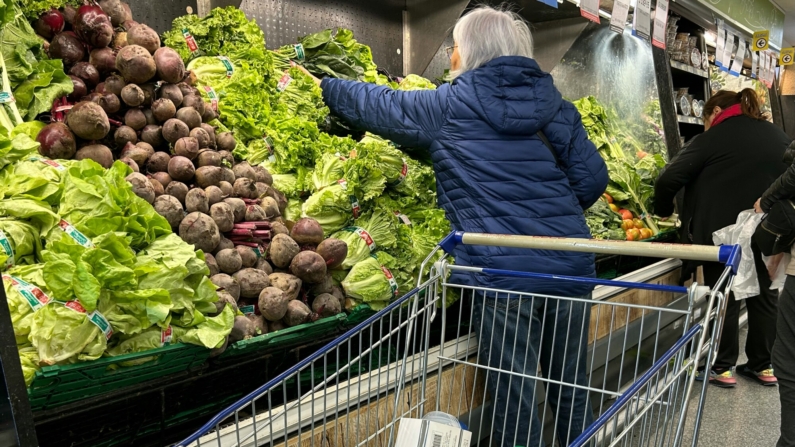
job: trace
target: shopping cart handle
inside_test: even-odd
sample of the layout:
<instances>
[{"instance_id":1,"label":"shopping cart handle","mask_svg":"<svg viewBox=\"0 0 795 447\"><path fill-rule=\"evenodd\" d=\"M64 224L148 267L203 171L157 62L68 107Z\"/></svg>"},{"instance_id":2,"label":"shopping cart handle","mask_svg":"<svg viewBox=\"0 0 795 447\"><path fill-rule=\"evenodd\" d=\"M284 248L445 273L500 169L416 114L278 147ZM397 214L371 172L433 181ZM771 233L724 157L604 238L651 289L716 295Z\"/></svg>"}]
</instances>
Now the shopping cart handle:
<instances>
[{"instance_id":1,"label":"shopping cart handle","mask_svg":"<svg viewBox=\"0 0 795 447\"><path fill-rule=\"evenodd\" d=\"M721 263L730 266L736 275L741 256L741 249L739 245L710 246L664 243L658 243L551 237L487 234L462 232L458 231L451 233L440 242L439 246L449 255L453 255L455 248L459 245L475 245L537 249L609 254L631 255L645 257L670 258Z\"/></svg>"}]
</instances>

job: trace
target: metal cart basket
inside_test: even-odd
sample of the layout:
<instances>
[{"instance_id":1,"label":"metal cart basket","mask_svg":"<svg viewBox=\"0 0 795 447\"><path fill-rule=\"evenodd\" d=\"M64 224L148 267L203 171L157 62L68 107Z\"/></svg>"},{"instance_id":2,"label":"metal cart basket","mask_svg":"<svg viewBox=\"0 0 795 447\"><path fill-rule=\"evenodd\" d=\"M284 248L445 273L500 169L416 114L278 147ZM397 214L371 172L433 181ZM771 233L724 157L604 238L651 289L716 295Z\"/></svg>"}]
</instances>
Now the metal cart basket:
<instances>
[{"instance_id":1,"label":"metal cart basket","mask_svg":"<svg viewBox=\"0 0 795 447\"><path fill-rule=\"evenodd\" d=\"M698 365L712 365L728 293L741 253L737 246L712 247L540 237L453 233L424 261L419 286L220 413L177 446L394 446L401 418L419 418L436 409L457 417L472 434L472 445L488 446L585 445L659 446L697 444L700 419L706 393L706 381L700 382L699 397L691 403ZM727 267L715 288L693 284L688 287L456 266L447 257L461 244L673 258L722 263ZM591 300L589 295L574 298L471 286L457 283L455 272L522 280L576 282L636 291L645 295L678 297L679 306Z\"/></svg>"}]
</instances>

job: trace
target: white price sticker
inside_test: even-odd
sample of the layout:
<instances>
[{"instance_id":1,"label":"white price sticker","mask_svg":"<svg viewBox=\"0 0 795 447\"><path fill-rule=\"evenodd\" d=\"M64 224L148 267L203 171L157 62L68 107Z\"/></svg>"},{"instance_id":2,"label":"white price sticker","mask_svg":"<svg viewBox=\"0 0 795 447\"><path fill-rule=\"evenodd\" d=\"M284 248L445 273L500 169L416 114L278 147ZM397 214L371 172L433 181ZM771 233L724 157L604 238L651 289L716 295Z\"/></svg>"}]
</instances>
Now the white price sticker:
<instances>
[{"instance_id":1,"label":"white price sticker","mask_svg":"<svg viewBox=\"0 0 795 447\"><path fill-rule=\"evenodd\" d=\"M722 64L722 57L725 45L726 33L722 20L718 18L717 23L717 30L715 60L715 65L721 68Z\"/></svg>"},{"instance_id":2,"label":"white price sticker","mask_svg":"<svg viewBox=\"0 0 795 447\"><path fill-rule=\"evenodd\" d=\"M651 19L650 14L651 0L638 0L633 15L633 35L648 40L651 33Z\"/></svg>"},{"instance_id":3,"label":"white price sticker","mask_svg":"<svg viewBox=\"0 0 795 447\"><path fill-rule=\"evenodd\" d=\"M742 38L740 38L738 44L738 48L736 52L735 57L732 63L729 73L735 76L739 76L742 70L746 46L746 41Z\"/></svg>"},{"instance_id":4,"label":"white price sticker","mask_svg":"<svg viewBox=\"0 0 795 447\"><path fill-rule=\"evenodd\" d=\"M580 8L581 16L598 24L600 23L599 10L600 0L580 0Z\"/></svg>"},{"instance_id":5,"label":"white price sticker","mask_svg":"<svg viewBox=\"0 0 795 447\"><path fill-rule=\"evenodd\" d=\"M657 7L655 11L652 44L657 47L662 49L666 49L666 37L668 14L668 0L657 0Z\"/></svg>"},{"instance_id":6,"label":"white price sticker","mask_svg":"<svg viewBox=\"0 0 795 447\"><path fill-rule=\"evenodd\" d=\"M626 25L630 3L624 0L616 0L614 3L610 21L610 30L622 35Z\"/></svg>"},{"instance_id":7,"label":"white price sticker","mask_svg":"<svg viewBox=\"0 0 795 447\"><path fill-rule=\"evenodd\" d=\"M757 78L757 73L759 61L759 56L758 52L754 51L753 53L752 51L752 60L751 77L753 78Z\"/></svg>"},{"instance_id":8,"label":"white price sticker","mask_svg":"<svg viewBox=\"0 0 795 447\"><path fill-rule=\"evenodd\" d=\"M726 39L723 52L721 58L721 70L727 71L731 63L731 59L734 43L735 38L734 34L727 30Z\"/></svg>"}]
</instances>

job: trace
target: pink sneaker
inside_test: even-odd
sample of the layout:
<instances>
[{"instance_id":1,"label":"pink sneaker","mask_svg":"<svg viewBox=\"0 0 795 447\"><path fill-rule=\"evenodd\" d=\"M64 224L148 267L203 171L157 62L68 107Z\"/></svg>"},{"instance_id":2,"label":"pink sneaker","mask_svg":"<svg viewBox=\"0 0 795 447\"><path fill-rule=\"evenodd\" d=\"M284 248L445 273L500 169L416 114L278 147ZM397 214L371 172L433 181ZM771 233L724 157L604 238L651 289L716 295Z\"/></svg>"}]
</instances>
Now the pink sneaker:
<instances>
[{"instance_id":1,"label":"pink sneaker","mask_svg":"<svg viewBox=\"0 0 795 447\"><path fill-rule=\"evenodd\" d=\"M765 369L761 371L753 371L745 364L737 366L737 373L747 378L751 379L764 386L773 386L777 385L777 378L775 377L773 368Z\"/></svg>"}]
</instances>

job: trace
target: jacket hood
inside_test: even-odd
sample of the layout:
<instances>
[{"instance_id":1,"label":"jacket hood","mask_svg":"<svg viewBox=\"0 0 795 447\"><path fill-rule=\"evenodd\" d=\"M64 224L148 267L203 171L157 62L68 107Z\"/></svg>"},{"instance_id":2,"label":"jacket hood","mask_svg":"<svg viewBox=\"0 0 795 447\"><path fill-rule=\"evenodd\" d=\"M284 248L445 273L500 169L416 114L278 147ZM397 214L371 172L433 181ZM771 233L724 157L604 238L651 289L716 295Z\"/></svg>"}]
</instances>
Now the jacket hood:
<instances>
[{"instance_id":1,"label":"jacket hood","mask_svg":"<svg viewBox=\"0 0 795 447\"><path fill-rule=\"evenodd\" d=\"M535 134L553 119L562 106L562 96L555 86L551 75L542 71L534 59L517 56L506 56L497 58L478 68L464 73L454 80L459 97L496 131L502 134L515 135Z\"/></svg>"}]
</instances>

